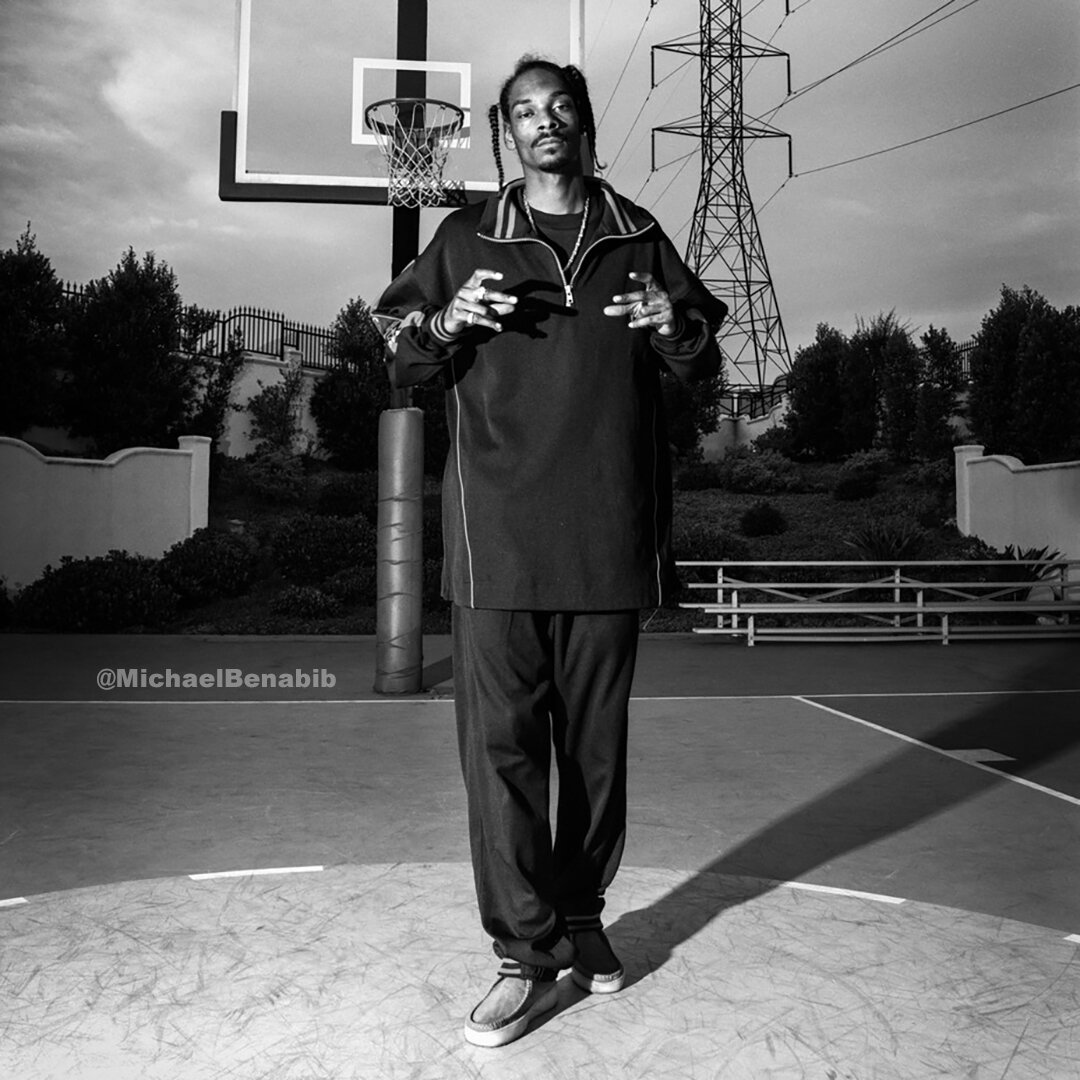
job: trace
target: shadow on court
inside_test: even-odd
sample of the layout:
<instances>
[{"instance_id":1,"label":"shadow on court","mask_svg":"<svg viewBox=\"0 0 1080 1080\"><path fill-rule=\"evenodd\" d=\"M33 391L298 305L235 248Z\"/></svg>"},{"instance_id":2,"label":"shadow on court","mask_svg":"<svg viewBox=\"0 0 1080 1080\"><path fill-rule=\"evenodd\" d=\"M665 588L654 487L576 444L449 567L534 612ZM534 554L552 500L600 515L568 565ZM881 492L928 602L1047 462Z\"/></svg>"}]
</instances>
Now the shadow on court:
<instances>
[{"instance_id":1,"label":"shadow on court","mask_svg":"<svg viewBox=\"0 0 1080 1080\"><path fill-rule=\"evenodd\" d=\"M796 880L842 856L912 827L1010 781L986 771L951 762L920 747L908 745L885 760L781 818L723 854L651 906L624 914L607 929L624 960L632 983L664 966L675 950L728 910L772 891L783 882ZM1016 759L1003 767L1011 774L1039 781L1031 774L1080 744L1080 726L1071 714L1076 698L996 696L962 719L909 734L943 750L992 750ZM1075 666L1076 649L1066 646L1026 673L1025 685L1052 685L1064 665ZM1080 903L1076 889L1063 879L1059 910L1074 931L1080 923ZM1071 874L1068 848L1061 852L1063 872ZM963 835L955 838L958 859L963 857ZM1032 844L1042 845L1045 838L1032 836ZM1072 770L1073 790L1080 780Z\"/></svg>"}]
</instances>

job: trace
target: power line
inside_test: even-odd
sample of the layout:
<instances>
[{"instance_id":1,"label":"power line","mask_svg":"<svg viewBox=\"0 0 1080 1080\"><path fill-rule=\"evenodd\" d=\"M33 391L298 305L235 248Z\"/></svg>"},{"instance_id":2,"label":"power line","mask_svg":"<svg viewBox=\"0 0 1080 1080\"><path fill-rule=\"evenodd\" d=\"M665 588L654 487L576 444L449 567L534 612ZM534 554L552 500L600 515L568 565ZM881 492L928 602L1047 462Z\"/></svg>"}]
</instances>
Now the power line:
<instances>
[{"instance_id":1,"label":"power line","mask_svg":"<svg viewBox=\"0 0 1080 1080\"><path fill-rule=\"evenodd\" d=\"M939 137L1018 110L1034 104L1080 88L1080 83L1074 84L1019 104L928 135L879 150L794 174L797 177L808 175L875 157Z\"/></svg>"},{"instance_id":2,"label":"power line","mask_svg":"<svg viewBox=\"0 0 1080 1080\"><path fill-rule=\"evenodd\" d=\"M946 0L946 2L918 20L831 73L795 91L769 113L770 118L780 109L846 71L895 47L934 27L974 5L979 0L969 0L961 7L949 12L928 25L921 25L959 1L957 0Z\"/></svg>"},{"instance_id":3,"label":"power line","mask_svg":"<svg viewBox=\"0 0 1080 1080\"><path fill-rule=\"evenodd\" d=\"M655 5L655 0L652 1L636 37L629 51L625 62L614 87L596 125L599 130L616 95L648 23Z\"/></svg>"},{"instance_id":4,"label":"power line","mask_svg":"<svg viewBox=\"0 0 1080 1080\"><path fill-rule=\"evenodd\" d=\"M593 53L603 38L603 32L616 0L609 0L608 7L602 19L594 41L586 56L586 65L591 58Z\"/></svg>"},{"instance_id":5,"label":"power line","mask_svg":"<svg viewBox=\"0 0 1080 1080\"><path fill-rule=\"evenodd\" d=\"M680 158L676 158L655 170L650 171L633 201L636 202L655 173L669 167L677 162L683 162L663 190L653 199L648 208L651 212L655 208L688 165L690 160L700 152L696 148Z\"/></svg>"},{"instance_id":6,"label":"power line","mask_svg":"<svg viewBox=\"0 0 1080 1080\"><path fill-rule=\"evenodd\" d=\"M671 72L663 77L650 89L636 115L630 125L622 143L612 159L609 169L611 179L615 175L614 171L625 148L627 143L634 133L634 129L653 93L657 89L665 82L681 71L682 75L669 92L667 97L660 108L664 108L681 86L687 76L689 67L696 58L690 57ZM651 129L647 129L638 136L631 153L635 151L640 144L650 133Z\"/></svg>"}]
</instances>

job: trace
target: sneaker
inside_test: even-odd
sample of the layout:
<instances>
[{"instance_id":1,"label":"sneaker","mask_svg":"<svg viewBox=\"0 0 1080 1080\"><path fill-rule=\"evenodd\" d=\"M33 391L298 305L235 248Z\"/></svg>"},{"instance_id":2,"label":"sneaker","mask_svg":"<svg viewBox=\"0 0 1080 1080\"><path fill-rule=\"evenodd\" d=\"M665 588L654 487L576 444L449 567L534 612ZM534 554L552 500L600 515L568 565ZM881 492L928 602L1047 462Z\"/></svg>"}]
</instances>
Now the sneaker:
<instances>
[{"instance_id":1,"label":"sneaker","mask_svg":"<svg viewBox=\"0 0 1080 1080\"><path fill-rule=\"evenodd\" d=\"M568 916L566 920L571 938L576 950L576 955L570 976L576 985L587 992L604 994L618 992L625 985L625 970L615 954L602 928L599 916Z\"/></svg>"},{"instance_id":2,"label":"sneaker","mask_svg":"<svg viewBox=\"0 0 1080 1080\"><path fill-rule=\"evenodd\" d=\"M536 1017L551 1010L556 1005L558 996L556 971L504 959L499 969L499 977L480 1003L471 1012L464 1025L464 1036L467 1042L480 1047L497 1047L505 1045L524 1035L531 1021Z\"/></svg>"}]
</instances>

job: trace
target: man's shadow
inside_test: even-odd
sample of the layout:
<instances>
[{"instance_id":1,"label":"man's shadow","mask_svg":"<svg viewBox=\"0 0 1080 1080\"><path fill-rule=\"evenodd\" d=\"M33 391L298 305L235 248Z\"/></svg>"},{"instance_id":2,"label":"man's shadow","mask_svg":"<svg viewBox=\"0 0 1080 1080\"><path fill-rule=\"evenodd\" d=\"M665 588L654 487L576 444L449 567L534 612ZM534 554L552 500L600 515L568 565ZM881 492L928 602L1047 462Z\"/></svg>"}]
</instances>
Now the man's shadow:
<instances>
[{"instance_id":1,"label":"man's shadow","mask_svg":"<svg viewBox=\"0 0 1080 1080\"><path fill-rule=\"evenodd\" d=\"M958 768L950 774L948 787L928 775L927 760L932 752L910 744L893 755L778 820L721 855L650 906L624 914L606 929L626 966L629 985L662 967L675 950L731 908L763 895L843 855L892 835L1009 781L981 769ZM1062 711L1048 722L1032 723L1030 702L1011 695L994 698L976 713L931 732L921 740L941 749L989 749L1017 759L1007 764L1007 771L1021 776L1080 742L1080 727ZM1055 650L1052 659L1024 674L1023 686L1050 686L1077 665L1075 645Z\"/></svg>"}]
</instances>

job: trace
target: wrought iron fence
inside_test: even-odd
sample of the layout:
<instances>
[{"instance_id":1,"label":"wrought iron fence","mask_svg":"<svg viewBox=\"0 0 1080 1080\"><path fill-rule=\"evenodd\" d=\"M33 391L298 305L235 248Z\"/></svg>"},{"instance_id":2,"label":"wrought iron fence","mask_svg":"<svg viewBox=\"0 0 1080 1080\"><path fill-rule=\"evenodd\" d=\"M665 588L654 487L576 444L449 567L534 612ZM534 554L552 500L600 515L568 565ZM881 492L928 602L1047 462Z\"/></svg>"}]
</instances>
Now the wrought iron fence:
<instances>
[{"instance_id":1,"label":"wrought iron fence","mask_svg":"<svg viewBox=\"0 0 1080 1080\"><path fill-rule=\"evenodd\" d=\"M304 368L327 369L334 365L328 351L334 334L328 329L287 319L283 314L252 307L236 307L226 313L216 312L215 326L202 340L201 344L219 354L226 348L231 333L240 332L244 349L255 354L282 358L286 348L299 350ZM727 387L721 406L731 414L757 419L765 416L782 401L787 389L787 375L781 375L771 386L763 388L753 385ZM970 358L975 346L974 338L957 345L962 382L970 381ZM65 282L63 286L65 297L80 302L85 292L85 286Z\"/></svg>"},{"instance_id":2,"label":"wrought iron fence","mask_svg":"<svg viewBox=\"0 0 1080 1080\"><path fill-rule=\"evenodd\" d=\"M227 312L214 311L215 321L211 329L199 339L199 348L220 356L227 347L231 334L239 333L245 351L260 355L283 359L287 348L300 351L302 367L326 370L334 365L329 353L333 334L327 329L289 319L282 314L258 308L244 306L231 309ZM63 289L66 299L76 303L83 302L86 286L64 282Z\"/></svg>"}]
</instances>

